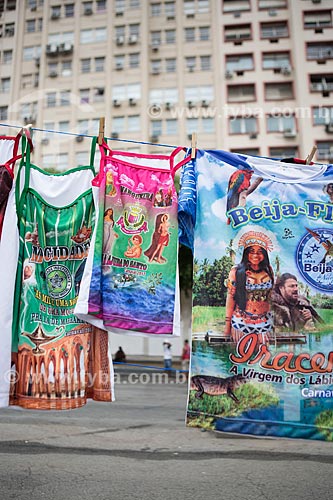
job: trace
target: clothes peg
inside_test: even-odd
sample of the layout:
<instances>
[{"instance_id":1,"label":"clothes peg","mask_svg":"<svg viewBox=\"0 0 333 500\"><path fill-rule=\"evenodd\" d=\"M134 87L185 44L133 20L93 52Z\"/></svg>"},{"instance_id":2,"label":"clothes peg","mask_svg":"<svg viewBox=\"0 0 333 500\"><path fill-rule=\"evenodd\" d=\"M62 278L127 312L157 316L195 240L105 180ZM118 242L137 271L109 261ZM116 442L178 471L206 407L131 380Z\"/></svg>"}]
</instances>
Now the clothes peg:
<instances>
[{"instance_id":1,"label":"clothes peg","mask_svg":"<svg viewBox=\"0 0 333 500\"><path fill-rule=\"evenodd\" d=\"M306 163L307 165L310 164L317 150L317 146L315 144L312 149L310 153L307 157L306 159Z\"/></svg>"},{"instance_id":2,"label":"clothes peg","mask_svg":"<svg viewBox=\"0 0 333 500\"><path fill-rule=\"evenodd\" d=\"M102 145L104 141L105 131L105 117L101 117L99 120L99 126L98 143L100 145Z\"/></svg>"},{"instance_id":3,"label":"clothes peg","mask_svg":"<svg viewBox=\"0 0 333 500\"><path fill-rule=\"evenodd\" d=\"M191 142L191 159L194 159L196 156L197 137L197 133L195 132L192 133Z\"/></svg>"}]
</instances>

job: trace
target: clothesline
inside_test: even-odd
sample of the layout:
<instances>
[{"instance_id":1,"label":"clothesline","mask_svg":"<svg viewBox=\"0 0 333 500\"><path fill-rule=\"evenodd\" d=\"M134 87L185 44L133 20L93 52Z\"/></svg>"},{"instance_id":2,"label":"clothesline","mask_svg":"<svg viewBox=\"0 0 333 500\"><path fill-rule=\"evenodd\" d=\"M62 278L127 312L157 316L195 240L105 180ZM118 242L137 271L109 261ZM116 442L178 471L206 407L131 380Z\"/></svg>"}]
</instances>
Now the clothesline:
<instances>
[{"instance_id":1,"label":"clothesline","mask_svg":"<svg viewBox=\"0 0 333 500\"><path fill-rule=\"evenodd\" d=\"M106 140L137 144L157 146L160 147L166 147L175 149L179 147L179 145L174 145L158 143L154 143L146 141L140 141L132 140L117 138L117 139L110 137L105 137ZM75 133L71 132L67 132L55 130L50 130L41 128L33 127L29 128L33 131L52 133L62 135L67 135L77 137L82 137L91 138L95 137L94 135L82 134ZM15 125L4 123L0 123L0 126L22 129L23 127L20 125Z\"/></svg>"}]
</instances>

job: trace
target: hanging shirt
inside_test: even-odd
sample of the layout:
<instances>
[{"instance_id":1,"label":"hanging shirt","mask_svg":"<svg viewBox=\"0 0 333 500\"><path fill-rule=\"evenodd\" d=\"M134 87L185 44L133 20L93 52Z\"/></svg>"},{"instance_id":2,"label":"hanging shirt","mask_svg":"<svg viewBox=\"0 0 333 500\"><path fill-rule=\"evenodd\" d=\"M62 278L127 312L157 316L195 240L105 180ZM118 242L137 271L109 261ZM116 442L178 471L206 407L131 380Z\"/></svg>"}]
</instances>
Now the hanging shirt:
<instances>
[{"instance_id":1,"label":"hanging shirt","mask_svg":"<svg viewBox=\"0 0 333 500\"><path fill-rule=\"evenodd\" d=\"M101 161L100 174L95 182L98 199L99 213L98 222L93 239L93 252L90 253L84 275L79 298L75 311L78 317L113 332L146 335L180 335L177 256L178 242L177 195L174 185L174 173L188 158L175 165L175 157L182 149L176 149L170 156L162 155L148 155L110 151L105 144L101 149Z\"/></svg>"},{"instance_id":2,"label":"hanging shirt","mask_svg":"<svg viewBox=\"0 0 333 500\"><path fill-rule=\"evenodd\" d=\"M89 397L107 402L113 399L113 372L107 333L103 331L94 331L91 325L83 322L73 315L89 247L94 223L94 206L91 187L94 172L92 167L80 167L58 175L48 174L30 163L30 152L28 147L26 162L20 167L16 184L16 205L11 198L9 219L15 208L17 212L19 234L18 257L12 325L12 344L14 368L16 372L16 384L12 385L11 404L34 409L69 409L82 406ZM12 281L11 259L6 259L3 252L1 274L8 282ZM4 241L16 240L10 234L10 227L15 228L14 215L10 224L5 220L4 231ZM6 313L6 328L10 324L9 313ZM6 300L5 296L0 296L1 307Z\"/></svg>"},{"instance_id":3,"label":"hanging shirt","mask_svg":"<svg viewBox=\"0 0 333 500\"><path fill-rule=\"evenodd\" d=\"M328 439L332 432L331 410L333 403L333 336L333 165L294 165L263 158L239 155L220 151L198 151L196 161L185 166L182 174L179 211L181 241L194 249L193 326L191 365L191 381L187 411L188 424L194 426L208 425L217 430L252 434L321 439Z\"/></svg>"}]
</instances>

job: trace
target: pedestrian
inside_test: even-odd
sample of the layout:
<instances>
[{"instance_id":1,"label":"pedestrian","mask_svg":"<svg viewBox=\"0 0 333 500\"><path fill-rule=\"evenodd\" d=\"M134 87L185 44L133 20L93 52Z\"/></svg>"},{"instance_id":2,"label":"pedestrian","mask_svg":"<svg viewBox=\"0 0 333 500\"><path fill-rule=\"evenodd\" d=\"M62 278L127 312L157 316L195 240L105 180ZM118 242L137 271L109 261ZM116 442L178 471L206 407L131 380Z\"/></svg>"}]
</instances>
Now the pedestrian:
<instances>
[{"instance_id":1,"label":"pedestrian","mask_svg":"<svg viewBox=\"0 0 333 500\"><path fill-rule=\"evenodd\" d=\"M119 346L118 350L115 354L114 361L117 362L126 362L126 355L121 346Z\"/></svg>"},{"instance_id":2,"label":"pedestrian","mask_svg":"<svg viewBox=\"0 0 333 500\"><path fill-rule=\"evenodd\" d=\"M168 342L163 342L164 360L164 368L167 370L171 369L172 365L172 359L171 344Z\"/></svg>"},{"instance_id":3,"label":"pedestrian","mask_svg":"<svg viewBox=\"0 0 333 500\"><path fill-rule=\"evenodd\" d=\"M187 371L189 370L190 352L190 348L189 341L186 339L184 342L184 344L181 357L182 366L182 370Z\"/></svg>"}]
</instances>

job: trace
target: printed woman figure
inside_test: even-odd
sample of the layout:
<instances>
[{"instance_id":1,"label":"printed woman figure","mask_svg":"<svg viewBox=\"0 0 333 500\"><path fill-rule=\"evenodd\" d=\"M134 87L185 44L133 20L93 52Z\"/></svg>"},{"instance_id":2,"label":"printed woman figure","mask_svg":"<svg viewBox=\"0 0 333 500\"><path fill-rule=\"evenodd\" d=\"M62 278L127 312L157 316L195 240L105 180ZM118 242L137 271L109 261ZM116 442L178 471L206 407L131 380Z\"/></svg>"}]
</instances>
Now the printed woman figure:
<instances>
[{"instance_id":1,"label":"printed woman figure","mask_svg":"<svg viewBox=\"0 0 333 500\"><path fill-rule=\"evenodd\" d=\"M106 254L111 254L114 241L118 236L113 229L114 225L113 210L112 208L108 208L104 213L104 223L103 246L103 253Z\"/></svg>"},{"instance_id":2,"label":"printed woman figure","mask_svg":"<svg viewBox=\"0 0 333 500\"><path fill-rule=\"evenodd\" d=\"M273 270L269 262L268 252L273 248L271 239L264 232L249 231L241 236L239 242L239 246L244 248L241 262L230 270L228 281L228 290L226 304L226 320L225 333L231 336L233 341L237 343L240 338L249 333L257 333L259 343L266 343L273 329L273 319L270 310L269 297L273 286L274 280Z\"/></svg>"},{"instance_id":3,"label":"printed woman figure","mask_svg":"<svg viewBox=\"0 0 333 500\"><path fill-rule=\"evenodd\" d=\"M149 258L149 262L155 260L159 263L165 263L166 259L162 255L163 249L169 244L169 240L170 236L169 229L170 224L169 221L169 215L166 213L156 215L155 228L152 238L151 246L143 253Z\"/></svg>"}]
</instances>

